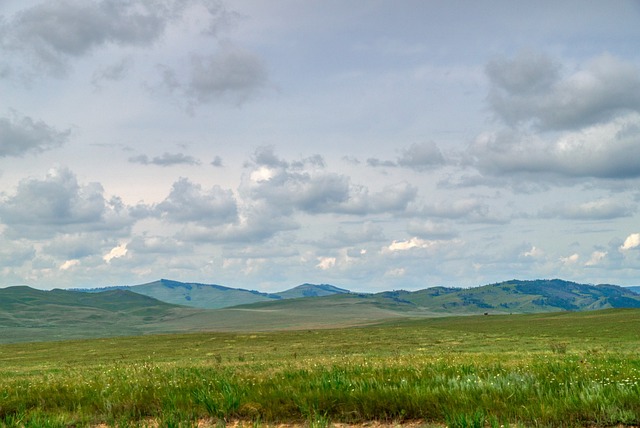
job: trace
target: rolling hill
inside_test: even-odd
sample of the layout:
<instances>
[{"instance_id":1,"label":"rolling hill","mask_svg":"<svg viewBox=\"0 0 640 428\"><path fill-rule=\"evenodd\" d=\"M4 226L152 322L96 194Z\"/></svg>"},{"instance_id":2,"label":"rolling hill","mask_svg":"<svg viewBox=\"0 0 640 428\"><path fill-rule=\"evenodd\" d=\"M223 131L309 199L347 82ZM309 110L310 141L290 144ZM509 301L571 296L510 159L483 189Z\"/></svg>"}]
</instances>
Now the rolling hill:
<instances>
[{"instance_id":1,"label":"rolling hill","mask_svg":"<svg viewBox=\"0 0 640 428\"><path fill-rule=\"evenodd\" d=\"M304 284L282 293L268 294L219 286L163 280L139 286L84 292L65 290L42 291L23 286L0 289L0 343L182 332L209 331L235 331L242 332L278 330L330 328L367 325L400 318L442 317L452 315L530 313L570 311L585 311L610 308L640 308L640 295L626 288L612 285L589 285L555 279L527 281L514 280L467 289L438 287L414 291L387 291L373 294L348 292L334 286ZM191 302L204 296L208 298L202 304L224 304L228 307L214 309L194 308L160 301L160 298ZM246 302L247 292L255 302L232 305L233 303ZM159 297L158 299L142 294L140 290Z\"/></svg>"},{"instance_id":2,"label":"rolling hill","mask_svg":"<svg viewBox=\"0 0 640 428\"><path fill-rule=\"evenodd\" d=\"M426 316L458 314L507 313L531 313L565 311L581 311L611 308L640 308L640 296L624 287L612 285L588 285L557 279L528 281L514 280L472 288L454 288L436 287L415 291L398 290L371 294L337 294L313 298L313 306L319 308L325 305L332 306L339 302L350 302L354 307L363 306L395 312L400 315ZM235 308L271 310L292 307L299 304L300 300L263 302L250 305L243 305Z\"/></svg>"},{"instance_id":3,"label":"rolling hill","mask_svg":"<svg viewBox=\"0 0 640 428\"><path fill-rule=\"evenodd\" d=\"M24 286L17 286L0 289L0 342L12 342L97 337L104 337L142 334L146 332L144 326L150 323L173 319L182 315L184 309L126 290L111 290L100 293L82 293L64 290L43 291Z\"/></svg>"},{"instance_id":4,"label":"rolling hill","mask_svg":"<svg viewBox=\"0 0 640 428\"><path fill-rule=\"evenodd\" d=\"M227 287L222 285L195 283L186 283L164 279L149 283L131 286L119 286L94 289L75 289L73 290L92 293L116 289L124 289L169 303L199 308L216 309L254 303L296 298L322 296L343 293L348 293L350 291L326 284L315 285L306 283L285 291L277 293L267 293L251 290Z\"/></svg>"}]
</instances>

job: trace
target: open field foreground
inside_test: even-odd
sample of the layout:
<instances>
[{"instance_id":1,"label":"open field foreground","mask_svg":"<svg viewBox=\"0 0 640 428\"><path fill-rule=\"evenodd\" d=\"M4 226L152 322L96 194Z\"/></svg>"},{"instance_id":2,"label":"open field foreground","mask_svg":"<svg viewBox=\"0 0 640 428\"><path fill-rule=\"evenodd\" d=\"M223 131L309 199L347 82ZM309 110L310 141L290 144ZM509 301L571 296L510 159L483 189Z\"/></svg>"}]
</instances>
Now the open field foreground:
<instances>
[{"instance_id":1,"label":"open field foreground","mask_svg":"<svg viewBox=\"0 0 640 428\"><path fill-rule=\"evenodd\" d=\"M339 329L249 333L207 333L145 336L112 339L0 345L0 425L4 427L121 426L183 427L233 424L246 426L370 424L469 427L496 426L611 426L640 425L640 310L608 310L592 312L460 317L394 321L375 326Z\"/></svg>"}]
</instances>

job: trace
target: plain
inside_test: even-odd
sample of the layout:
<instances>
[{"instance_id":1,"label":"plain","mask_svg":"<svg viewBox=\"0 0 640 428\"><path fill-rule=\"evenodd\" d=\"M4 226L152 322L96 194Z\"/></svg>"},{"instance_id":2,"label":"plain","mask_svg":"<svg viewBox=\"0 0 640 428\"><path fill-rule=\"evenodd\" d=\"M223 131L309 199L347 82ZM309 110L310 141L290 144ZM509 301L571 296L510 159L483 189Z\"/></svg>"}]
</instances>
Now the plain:
<instances>
[{"instance_id":1,"label":"plain","mask_svg":"<svg viewBox=\"0 0 640 428\"><path fill-rule=\"evenodd\" d=\"M227 332L162 335L7 345L0 346L0 420L3 426L53 427L58 426L196 426L205 422L216 426L239 420L250 425L273 425L283 423L325 426L335 423L363 424L372 421L395 423L416 421L429 426L593 426L636 425L640 423L640 335L640 309L518 315L474 316L386 321L378 325L335 329L242 333Z\"/></svg>"}]
</instances>

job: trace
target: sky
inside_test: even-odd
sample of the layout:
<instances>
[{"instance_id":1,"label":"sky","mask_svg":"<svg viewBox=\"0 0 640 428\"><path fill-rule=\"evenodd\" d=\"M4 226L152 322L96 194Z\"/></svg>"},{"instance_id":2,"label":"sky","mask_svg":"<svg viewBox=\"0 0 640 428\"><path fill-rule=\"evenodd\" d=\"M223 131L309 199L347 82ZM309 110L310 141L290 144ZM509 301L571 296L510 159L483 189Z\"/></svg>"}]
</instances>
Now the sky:
<instances>
[{"instance_id":1,"label":"sky","mask_svg":"<svg viewBox=\"0 0 640 428\"><path fill-rule=\"evenodd\" d=\"M162 278L279 292L302 283L328 283L355 291L414 290L440 285L470 287L512 279L560 278L577 282L640 285L640 1L551 1L233 0L0 0L0 287L23 284L42 289L142 284Z\"/></svg>"}]
</instances>

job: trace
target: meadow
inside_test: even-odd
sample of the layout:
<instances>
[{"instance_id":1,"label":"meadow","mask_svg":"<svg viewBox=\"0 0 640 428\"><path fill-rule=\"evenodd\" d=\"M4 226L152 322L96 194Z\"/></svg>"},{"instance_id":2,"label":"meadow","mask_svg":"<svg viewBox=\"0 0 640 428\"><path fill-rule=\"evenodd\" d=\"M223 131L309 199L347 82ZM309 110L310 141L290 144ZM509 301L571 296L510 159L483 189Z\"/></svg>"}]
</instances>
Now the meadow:
<instances>
[{"instance_id":1,"label":"meadow","mask_svg":"<svg viewBox=\"0 0 640 428\"><path fill-rule=\"evenodd\" d=\"M21 427L158 426L162 427L221 426L239 422L248 426L273 426L286 423L320 428L340 423L367 424L373 421L385 424L418 423L425 426L474 427L527 426L611 426L640 425L640 310L607 310L603 311L525 315L475 316L387 321L376 326L249 333L214 332L0 345L0 427Z\"/></svg>"}]
</instances>

